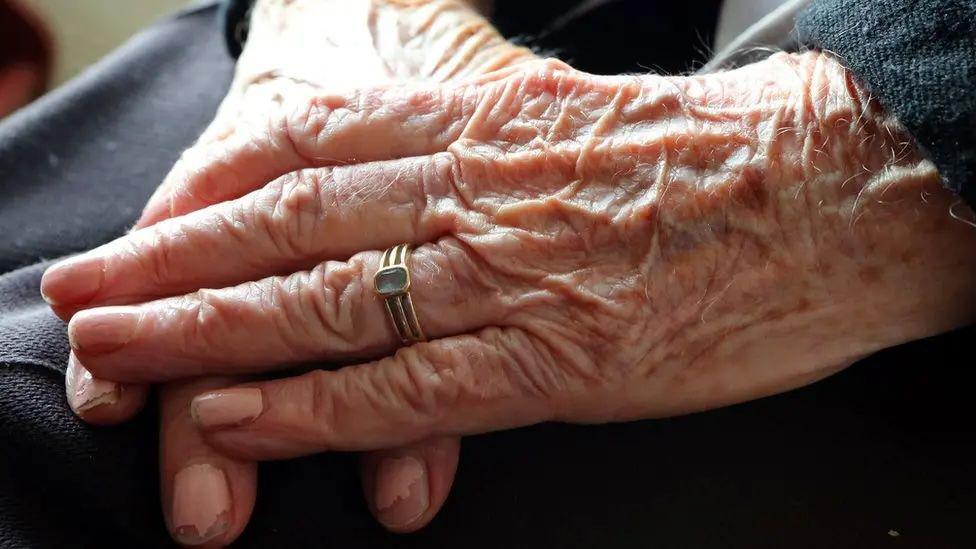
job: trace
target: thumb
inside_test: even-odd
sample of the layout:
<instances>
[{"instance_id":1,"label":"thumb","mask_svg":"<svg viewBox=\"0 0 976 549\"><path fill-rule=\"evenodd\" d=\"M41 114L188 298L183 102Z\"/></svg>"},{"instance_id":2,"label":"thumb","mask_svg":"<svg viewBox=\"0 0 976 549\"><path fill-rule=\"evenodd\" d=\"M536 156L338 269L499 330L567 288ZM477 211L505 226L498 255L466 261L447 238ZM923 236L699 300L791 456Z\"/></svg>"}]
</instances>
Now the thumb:
<instances>
[{"instance_id":1,"label":"thumb","mask_svg":"<svg viewBox=\"0 0 976 549\"><path fill-rule=\"evenodd\" d=\"M409 532L417 530L428 524L442 507L450 491L457 467L461 440L455 437L441 437L426 440L396 449L367 452L361 456L362 482L365 496L371 511L382 525L393 532Z\"/></svg>"}]
</instances>

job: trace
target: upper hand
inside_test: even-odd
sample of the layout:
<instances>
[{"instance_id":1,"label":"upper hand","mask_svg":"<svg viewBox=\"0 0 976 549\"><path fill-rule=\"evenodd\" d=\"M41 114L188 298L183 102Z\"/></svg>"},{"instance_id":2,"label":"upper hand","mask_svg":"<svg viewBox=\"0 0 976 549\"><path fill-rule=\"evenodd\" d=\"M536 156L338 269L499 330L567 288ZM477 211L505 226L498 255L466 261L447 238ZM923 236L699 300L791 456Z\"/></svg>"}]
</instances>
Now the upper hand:
<instances>
[{"instance_id":1,"label":"upper hand","mask_svg":"<svg viewBox=\"0 0 976 549\"><path fill-rule=\"evenodd\" d=\"M258 459L285 457L329 449L368 449L408 443L435 435L473 433L549 420L602 421L658 416L713 407L777 392L818 379L879 348L949 329L970 319L973 232L947 214L953 197L939 186L936 172L831 57L813 53L778 56L737 71L698 77L597 77L550 60L448 85L389 87L302 96L258 123L245 122L226 139L202 145L173 176L166 201L171 214L194 210L198 196L226 202L158 223L54 268L45 278L45 293L62 307L76 298L60 280L90 289L86 309L69 326L72 348L98 376L132 382L165 380L209 373L246 373L302 361L378 361L205 394L196 400L196 419L214 445L230 454ZM414 300L431 341L396 351L397 341L371 285L382 249L401 242L416 244L412 266Z\"/></svg>"}]
</instances>

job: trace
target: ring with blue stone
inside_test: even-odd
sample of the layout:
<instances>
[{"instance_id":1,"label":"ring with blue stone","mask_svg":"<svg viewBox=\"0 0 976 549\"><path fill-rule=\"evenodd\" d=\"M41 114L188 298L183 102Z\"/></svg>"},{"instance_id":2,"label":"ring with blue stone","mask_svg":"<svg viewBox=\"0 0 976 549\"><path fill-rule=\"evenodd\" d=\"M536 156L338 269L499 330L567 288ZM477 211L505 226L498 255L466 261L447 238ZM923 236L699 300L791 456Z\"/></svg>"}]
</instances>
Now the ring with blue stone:
<instances>
[{"instance_id":1,"label":"ring with blue stone","mask_svg":"<svg viewBox=\"0 0 976 549\"><path fill-rule=\"evenodd\" d=\"M408 244L401 244L385 250L382 260L381 267L374 276L374 288L378 295L383 298L390 318L402 342L407 344L426 340L414 307L410 292L410 274L406 262L410 254L410 248Z\"/></svg>"}]
</instances>

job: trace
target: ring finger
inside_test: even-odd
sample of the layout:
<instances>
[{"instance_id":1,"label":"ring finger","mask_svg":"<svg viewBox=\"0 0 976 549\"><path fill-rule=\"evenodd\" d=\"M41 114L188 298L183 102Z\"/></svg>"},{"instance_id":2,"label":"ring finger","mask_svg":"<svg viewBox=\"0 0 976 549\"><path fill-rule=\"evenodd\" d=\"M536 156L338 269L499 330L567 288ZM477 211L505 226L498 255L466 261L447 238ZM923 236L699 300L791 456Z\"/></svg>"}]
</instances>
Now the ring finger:
<instances>
[{"instance_id":1,"label":"ring finger","mask_svg":"<svg viewBox=\"0 0 976 549\"><path fill-rule=\"evenodd\" d=\"M71 319L68 332L73 351L92 373L102 378L125 382L153 382L206 374L252 372L272 367L312 361L338 361L383 356L401 345L382 299L375 295L373 275L379 270L382 254L377 251L357 254L347 262L324 262L312 270L283 277L274 277L219 290L202 290L190 295L128 306L101 307L80 312ZM468 245L453 237L418 247L406 262L411 271L411 292L419 320L428 336L436 338L459 334L500 323L511 304L506 297L510 289Z\"/></svg>"}]
</instances>

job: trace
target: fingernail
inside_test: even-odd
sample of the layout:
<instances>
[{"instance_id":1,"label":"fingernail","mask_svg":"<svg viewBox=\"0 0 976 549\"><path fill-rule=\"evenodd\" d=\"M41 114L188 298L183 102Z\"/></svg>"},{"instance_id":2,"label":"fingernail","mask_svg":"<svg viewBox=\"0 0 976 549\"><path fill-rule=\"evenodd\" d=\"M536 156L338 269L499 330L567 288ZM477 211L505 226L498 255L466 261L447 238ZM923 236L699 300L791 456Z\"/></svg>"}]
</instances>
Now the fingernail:
<instances>
[{"instance_id":1,"label":"fingernail","mask_svg":"<svg viewBox=\"0 0 976 549\"><path fill-rule=\"evenodd\" d=\"M429 491L426 467L423 462L411 456L383 459L377 469L375 483L375 502L378 520L388 527L394 528L407 526L419 519L427 510L429 503Z\"/></svg>"},{"instance_id":2,"label":"fingernail","mask_svg":"<svg viewBox=\"0 0 976 549\"><path fill-rule=\"evenodd\" d=\"M46 270L41 279L41 295L50 305L79 305L89 303L100 290L104 274L102 259L90 254L84 254L60 262Z\"/></svg>"},{"instance_id":3,"label":"fingernail","mask_svg":"<svg viewBox=\"0 0 976 549\"><path fill-rule=\"evenodd\" d=\"M206 463L188 465L177 473L174 480L172 516L173 536L181 543L188 545L201 545L223 534L228 530L231 519L231 506L230 491L226 476L219 467Z\"/></svg>"},{"instance_id":4,"label":"fingernail","mask_svg":"<svg viewBox=\"0 0 976 549\"><path fill-rule=\"evenodd\" d=\"M194 398L191 403L191 415L196 424L203 429L218 429L245 425L255 420L263 411L263 396L261 390L257 388L233 388L202 394Z\"/></svg>"},{"instance_id":5,"label":"fingernail","mask_svg":"<svg viewBox=\"0 0 976 549\"><path fill-rule=\"evenodd\" d=\"M94 378L90 372L78 363L75 355L70 354L66 374L67 384L66 382L67 396L70 406L77 414L86 411L101 405L112 405L120 400L121 386L115 382Z\"/></svg>"},{"instance_id":6,"label":"fingernail","mask_svg":"<svg viewBox=\"0 0 976 549\"><path fill-rule=\"evenodd\" d=\"M103 354L119 349L131 340L140 316L137 307L116 306L88 310L77 313L69 323L68 330L69 340L72 348L90 354Z\"/></svg>"}]
</instances>

